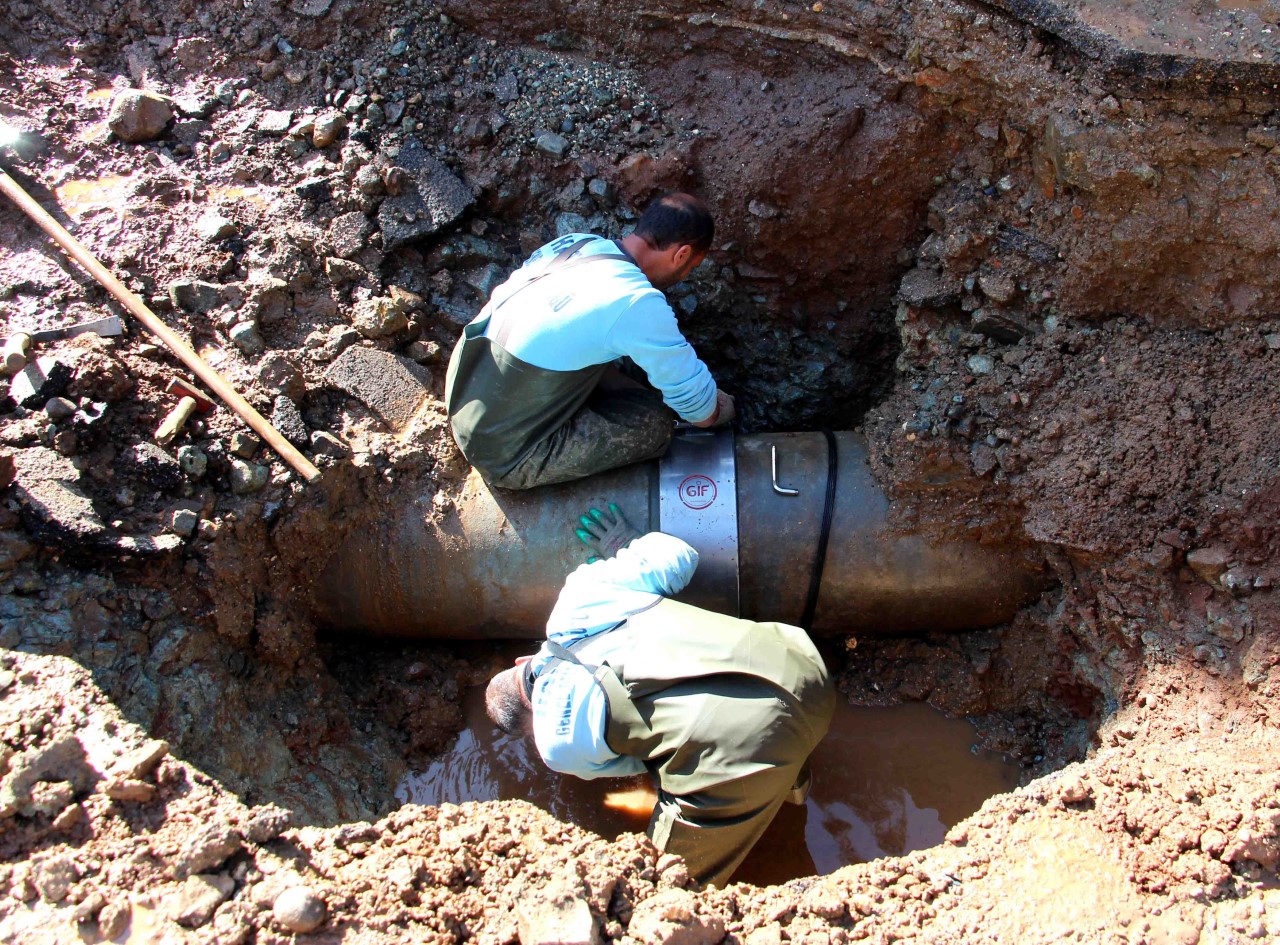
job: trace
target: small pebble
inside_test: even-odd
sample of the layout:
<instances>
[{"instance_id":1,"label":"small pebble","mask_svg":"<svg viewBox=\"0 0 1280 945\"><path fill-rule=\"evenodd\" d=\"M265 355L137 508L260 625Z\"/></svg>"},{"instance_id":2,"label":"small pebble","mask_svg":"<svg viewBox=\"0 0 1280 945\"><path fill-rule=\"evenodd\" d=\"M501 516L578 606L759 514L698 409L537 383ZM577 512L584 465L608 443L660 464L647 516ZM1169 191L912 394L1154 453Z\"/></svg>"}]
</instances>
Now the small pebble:
<instances>
[{"instance_id":1,"label":"small pebble","mask_svg":"<svg viewBox=\"0 0 1280 945\"><path fill-rule=\"evenodd\" d=\"M55 397L46 402L44 410L49 419L56 422L71 417L75 413L77 408L75 403L66 397Z\"/></svg>"},{"instance_id":2,"label":"small pebble","mask_svg":"<svg viewBox=\"0 0 1280 945\"><path fill-rule=\"evenodd\" d=\"M194 532L199 522L199 515L189 509L177 509L172 512L170 520L170 528L174 533L183 537L190 537Z\"/></svg>"},{"instance_id":3,"label":"small pebble","mask_svg":"<svg viewBox=\"0 0 1280 945\"><path fill-rule=\"evenodd\" d=\"M275 921L286 930L296 933L307 933L313 931L324 921L326 909L324 900L309 888L304 886L296 886L282 892L274 901L272 911Z\"/></svg>"},{"instance_id":4,"label":"small pebble","mask_svg":"<svg viewBox=\"0 0 1280 945\"><path fill-rule=\"evenodd\" d=\"M236 456L243 459L250 459L255 455L261 444L260 440L256 435L243 431L238 431L232 434L230 441L230 451Z\"/></svg>"}]
</instances>

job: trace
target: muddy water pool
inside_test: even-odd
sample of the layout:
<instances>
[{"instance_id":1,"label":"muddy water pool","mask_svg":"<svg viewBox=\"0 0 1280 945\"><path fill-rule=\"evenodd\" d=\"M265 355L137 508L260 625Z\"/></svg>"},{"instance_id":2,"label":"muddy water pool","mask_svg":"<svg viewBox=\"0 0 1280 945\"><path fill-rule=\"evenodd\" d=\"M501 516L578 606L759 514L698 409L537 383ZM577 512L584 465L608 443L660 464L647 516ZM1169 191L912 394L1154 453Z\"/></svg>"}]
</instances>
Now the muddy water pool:
<instances>
[{"instance_id":1,"label":"muddy water pool","mask_svg":"<svg viewBox=\"0 0 1280 945\"><path fill-rule=\"evenodd\" d=\"M830 732L812 756L813 787L804 806L785 805L733 879L767 886L801 876L828 873L846 865L939 844L948 828L979 808L986 798L1014 788L1019 770L999 755L974 748L974 730L965 720L951 719L920 702L885 708L854 707L839 699ZM508 735L493 727L483 712L483 686L470 688L464 700L465 727L452 747L426 769L409 774L396 789L398 800L428 805L476 800L520 799L610 839L629 831L644 832L655 798L647 777L588 781L549 772L539 759L531 738Z\"/></svg>"}]
</instances>

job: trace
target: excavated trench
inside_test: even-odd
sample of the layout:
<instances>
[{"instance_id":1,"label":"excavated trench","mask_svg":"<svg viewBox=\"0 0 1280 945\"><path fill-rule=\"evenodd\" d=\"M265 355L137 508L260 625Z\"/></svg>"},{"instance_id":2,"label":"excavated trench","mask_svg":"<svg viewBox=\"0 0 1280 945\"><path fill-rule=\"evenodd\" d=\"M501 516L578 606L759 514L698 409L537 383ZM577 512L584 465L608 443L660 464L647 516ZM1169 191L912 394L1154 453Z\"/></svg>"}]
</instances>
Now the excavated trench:
<instances>
[{"instance_id":1,"label":"excavated trench","mask_svg":"<svg viewBox=\"0 0 1280 945\"><path fill-rule=\"evenodd\" d=\"M2 164L324 469L307 488L221 408L189 424L167 451L151 442L176 364L140 334L49 342L61 387L6 401L0 414L0 732L0 930L36 942L168 934L176 941L276 942L308 929L278 901L292 884L320 899L325 931L383 941L578 942L546 916L587 918L582 940L649 943L913 941L1233 941L1231 934L1280 935L1277 731L1277 381L1280 202L1280 13L1267 1L1198 9L1038 3L553 3L362 3L322 0L230 6L20 2L0 28L1 119L23 133ZM786 810L738 879L764 888L683 893L687 879L636 839L652 802L645 787L558 780L478 714L477 687L540 627L572 556L571 508L614 498L658 528L657 470L635 469L539 496L488 497L451 444L440 404L445 360L460 327L527 252L564 231L622 233L649 196L671 187L697 190L717 211L717 242L707 262L670 296L691 341L738 403L743 615L798 621L827 469L814 430L836 429L844 467L815 629L844 699L807 806ZM63 326L113 311L110 301L10 206L0 206L0 313L6 328ZM108 109L127 86L168 95L166 120L131 144L108 128ZM798 508L771 505L767 445L803 471ZM124 764L145 737L167 740L173 759ZM527 799L585 834L504 799ZM218 892L202 912L196 879Z\"/></svg>"}]
</instances>

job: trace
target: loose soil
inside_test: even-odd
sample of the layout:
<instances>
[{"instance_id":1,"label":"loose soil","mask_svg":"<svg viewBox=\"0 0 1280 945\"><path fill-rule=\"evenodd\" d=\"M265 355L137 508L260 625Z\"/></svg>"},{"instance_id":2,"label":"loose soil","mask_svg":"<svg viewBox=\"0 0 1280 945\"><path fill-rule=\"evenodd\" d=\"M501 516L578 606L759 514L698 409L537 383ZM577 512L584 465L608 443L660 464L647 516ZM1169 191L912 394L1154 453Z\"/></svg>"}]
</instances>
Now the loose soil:
<instances>
[{"instance_id":1,"label":"loose soil","mask_svg":"<svg viewBox=\"0 0 1280 945\"><path fill-rule=\"evenodd\" d=\"M40 392L13 387L0 414L0 927L11 941L370 942L809 942L1231 942L1280 936L1280 635L1277 631L1277 448L1280 101L1245 69L1156 72L1036 13L1038 26L981 4L907 2L563 4L310 1L229 5L13 0L0 27L0 119L23 133L3 154L3 166L305 452L324 473L307 486L223 407L193 418L167 447L152 442L182 366L126 317L126 335L43 342ZM949 637L867 638L832 662L845 697L864 706L921 700L977 723L983 744L1017 760L1024 786L991 798L935 846L773 886L697 890L680 863L631 833L607 840L519 801L400 806L395 785L439 755L462 725L461 697L503 658L495 645L384 644L326 635L312 588L333 547L410 496L433 496L424 517L445 524L466 469L443 424L443 365L460 327L528 251L563 231L621 234L648 196L675 185L705 194L719 226L711 259L671 295L690 339L741 405L742 430L861 429L898 529L1017 547L1044 560L1055 584L1008 625ZM106 294L12 205L0 203L0 319L6 329L62 327L120 312ZM352 347L396 355L426 396L421 410L402 423L344 391L328 368ZM129 87L159 92L168 115L139 140L110 114ZM1216 16L1249 17L1250 54L1273 70L1263 4Z\"/></svg>"}]
</instances>

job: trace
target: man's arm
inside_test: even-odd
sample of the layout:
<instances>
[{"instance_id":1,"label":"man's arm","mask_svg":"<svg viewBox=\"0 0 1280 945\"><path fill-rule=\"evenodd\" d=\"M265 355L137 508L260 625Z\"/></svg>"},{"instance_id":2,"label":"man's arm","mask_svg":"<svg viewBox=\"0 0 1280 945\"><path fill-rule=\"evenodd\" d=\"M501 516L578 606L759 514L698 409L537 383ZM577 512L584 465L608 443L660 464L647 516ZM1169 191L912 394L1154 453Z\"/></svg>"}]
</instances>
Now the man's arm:
<instances>
[{"instance_id":1,"label":"man's arm","mask_svg":"<svg viewBox=\"0 0 1280 945\"><path fill-rule=\"evenodd\" d=\"M717 386L709 370L680 331L674 312L658 292L646 292L638 297L627 312L615 323L608 336L609 346L619 356L628 356L645 372L651 384L661 392L665 403L684 420L701 425L712 419L717 407Z\"/></svg>"},{"instance_id":2,"label":"man's arm","mask_svg":"<svg viewBox=\"0 0 1280 945\"><path fill-rule=\"evenodd\" d=\"M610 558L603 558L580 566L568 576L547 624L547 638L566 646L616 625L628 616L653 605L659 598L676 594L687 585L697 567L699 553L687 543L673 536L658 532L651 532L632 541Z\"/></svg>"},{"instance_id":3,"label":"man's arm","mask_svg":"<svg viewBox=\"0 0 1280 945\"><path fill-rule=\"evenodd\" d=\"M566 647L615 628L623 619L686 587L697 565L698 553L686 542L658 531L632 539L612 556L594 559L569 575L546 625L548 639ZM606 743L607 697L586 668L561 660L552 660L545 646L534 658L539 673L532 698L534 738L540 755L551 770L586 778L632 775L645 770L637 759L617 755ZM610 636L599 637L599 644L608 644ZM622 519L615 505L609 511Z\"/></svg>"}]
</instances>

